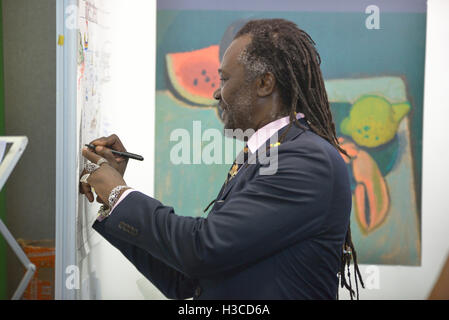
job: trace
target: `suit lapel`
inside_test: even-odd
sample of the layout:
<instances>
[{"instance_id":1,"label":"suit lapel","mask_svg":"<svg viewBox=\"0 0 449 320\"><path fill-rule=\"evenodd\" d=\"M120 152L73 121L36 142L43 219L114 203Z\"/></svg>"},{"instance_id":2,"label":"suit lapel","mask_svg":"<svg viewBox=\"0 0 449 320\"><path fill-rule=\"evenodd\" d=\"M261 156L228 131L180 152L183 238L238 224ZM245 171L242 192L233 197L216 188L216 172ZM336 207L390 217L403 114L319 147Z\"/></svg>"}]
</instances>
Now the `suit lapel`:
<instances>
[{"instance_id":1,"label":"suit lapel","mask_svg":"<svg viewBox=\"0 0 449 320\"><path fill-rule=\"evenodd\" d=\"M223 185L219 193L219 198L216 198L219 200L224 198L231 189L232 187L235 183L237 179L241 176L242 170L246 169L245 168L245 165L242 165L242 166L235 176L226 183L226 181ZM242 157L243 149L236 158L237 159L241 158Z\"/></svg>"}]
</instances>

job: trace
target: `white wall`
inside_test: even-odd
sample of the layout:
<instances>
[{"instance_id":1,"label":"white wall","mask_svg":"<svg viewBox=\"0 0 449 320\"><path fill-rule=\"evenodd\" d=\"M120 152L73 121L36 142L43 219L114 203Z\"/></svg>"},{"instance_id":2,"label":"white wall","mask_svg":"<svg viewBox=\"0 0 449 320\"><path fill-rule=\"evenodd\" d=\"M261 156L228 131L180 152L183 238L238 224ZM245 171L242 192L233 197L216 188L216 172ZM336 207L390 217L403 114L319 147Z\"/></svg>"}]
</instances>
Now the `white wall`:
<instances>
[{"instance_id":1,"label":"white wall","mask_svg":"<svg viewBox=\"0 0 449 320\"><path fill-rule=\"evenodd\" d=\"M429 294L449 253L449 194L447 184L449 177L449 135L447 131L449 115L449 82L448 78L449 64L449 21L446 16L449 11L449 0L428 0L425 83L424 106L423 143L422 216L422 265L417 267L379 266L379 289L369 289L361 290L361 299L425 299ZM367 270L367 266L362 266L361 270L364 278L373 279L373 268ZM346 290L340 290L342 298L349 298ZM376 285L373 281L370 285Z\"/></svg>"},{"instance_id":2,"label":"white wall","mask_svg":"<svg viewBox=\"0 0 449 320\"><path fill-rule=\"evenodd\" d=\"M449 150L449 139L446 129L449 116L449 82L447 74L449 70L449 22L446 16L449 11L449 0L428 0L425 97L424 106L423 151L422 232L422 267L375 266L374 270L361 265L362 274L370 286L376 286L375 282L370 281L378 270L379 288L361 290L361 299L426 299L442 267L449 250L449 201L445 200L449 197L446 185L449 180ZM121 19L116 22L124 26L117 36L114 55L120 59L119 68L115 70L120 76L121 81L117 83L117 90L125 95L116 95L116 104L121 120L116 131L131 152L143 153L146 157L145 163L138 163L131 161L125 178L128 184L150 195L153 195L154 145L154 117L156 8L155 1L128 1L121 9ZM161 294L139 274L133 266L114 248L103 241L92 251L96 261L96 273L101 276L99 299L140 299L144 297L154 299L163 298ZM341 290L340 295L342 299L349 298L345 290ZM133 51L133 57L125 56ZM147 179L142 179L143 171ZM130 132L128 128L137 129Z\"/></svg>"},{"instance_id":3,"label":"white wall","mask_svg":"<svg viewBox=\"0 0 449 320\"><path fill-rule=\"evenodd\" d=\"M149 195L154 195L154 162L155 68L156 20L156 1L140 0L106 0L114 2L113 16L115 36L112 40L111 71L112 86L111 91L104 96L108 101L108 118L118 120L111 123L115 132L120 138L127 149L131 152L144 155L145 161L141 162L133 160L129 161L125 179L128 185ZM116 249L103 239L90 252L92 267L98 279L96 299L144 299L160 299L164 297L149 281L145 279L127 259Z\"/></svg>"}]
</instances>

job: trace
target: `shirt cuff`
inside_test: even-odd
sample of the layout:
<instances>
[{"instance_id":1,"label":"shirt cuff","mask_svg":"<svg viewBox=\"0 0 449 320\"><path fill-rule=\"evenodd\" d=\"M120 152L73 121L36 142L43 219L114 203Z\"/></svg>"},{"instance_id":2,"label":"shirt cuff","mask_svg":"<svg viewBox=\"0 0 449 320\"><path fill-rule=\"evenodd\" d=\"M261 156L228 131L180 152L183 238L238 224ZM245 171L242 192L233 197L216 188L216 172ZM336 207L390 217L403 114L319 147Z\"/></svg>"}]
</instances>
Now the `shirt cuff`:
<instances>
[{"instance_id":1,"label":"shirt cuff","mask_svg":"<svg viewBox=\"0 0 449 320\"><path fill-rule=\"evenodd\" d=\"M136 191L138 190L130 189L126 189L120 197L114 206L111 210L108 216L111 215L114 210L118 205L119 203L125 199L127 195L128 195L132 192ZM97 221L101 222L104 218L100 216L97 219Z\"/></svg>"}]
</instances>

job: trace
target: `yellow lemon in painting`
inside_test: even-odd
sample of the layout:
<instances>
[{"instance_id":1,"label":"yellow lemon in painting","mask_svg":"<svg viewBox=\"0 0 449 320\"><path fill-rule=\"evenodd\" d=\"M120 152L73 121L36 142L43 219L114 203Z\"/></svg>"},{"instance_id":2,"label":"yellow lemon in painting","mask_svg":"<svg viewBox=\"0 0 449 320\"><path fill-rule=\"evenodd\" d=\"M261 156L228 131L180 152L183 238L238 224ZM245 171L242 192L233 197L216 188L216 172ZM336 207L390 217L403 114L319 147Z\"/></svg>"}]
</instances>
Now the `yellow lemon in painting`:
<instances>
[{"instance_id":1,"label":"yellow lemon in painting","mask_svg":"<svg viewBox=\"0 0 449 320\"><path fill-rule=\"evenodd\" d=\"M341 130L343 134L351 136L356 143L361 146L372 147L376 147L391 141L395 135L399 124L402 119L410 110L410 104L406 103L396 104L391 104L384 98L377 96L364 96L355 102L351 108L349 116L344 119L341 124Z\"/></svg>"}]
</instances>

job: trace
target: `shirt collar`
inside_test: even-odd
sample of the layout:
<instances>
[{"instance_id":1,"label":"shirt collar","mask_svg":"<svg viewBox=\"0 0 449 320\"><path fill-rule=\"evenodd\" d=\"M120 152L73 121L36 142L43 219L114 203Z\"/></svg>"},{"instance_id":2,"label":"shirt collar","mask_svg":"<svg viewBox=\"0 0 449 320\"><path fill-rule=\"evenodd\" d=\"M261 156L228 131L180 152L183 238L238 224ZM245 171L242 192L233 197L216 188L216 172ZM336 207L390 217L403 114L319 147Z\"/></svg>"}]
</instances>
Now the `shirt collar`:
<instances>
[{"instance_id":1,"label":"shirt collar","mask_svg":"<svg viewBox=\"0 0 449 320\"><path fill-rule=\"evenodd\" d=\"M269 139L278 131L284 127L289 124L289 116L284 117L271 122L256 131L248 140L247 145L251 153L254 153L258 149ZM300 113L297 113L296 116L297 119L304 118L304 114Z\"/></svg>"}]
</instances>

